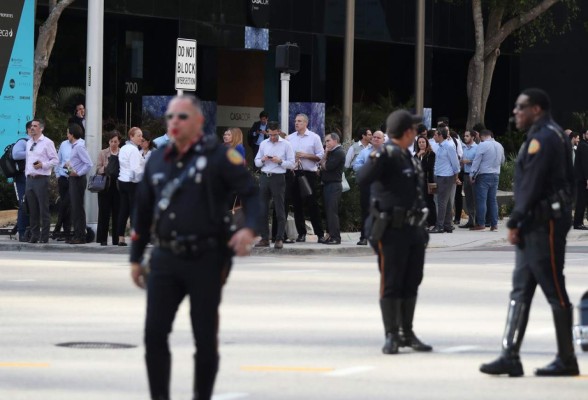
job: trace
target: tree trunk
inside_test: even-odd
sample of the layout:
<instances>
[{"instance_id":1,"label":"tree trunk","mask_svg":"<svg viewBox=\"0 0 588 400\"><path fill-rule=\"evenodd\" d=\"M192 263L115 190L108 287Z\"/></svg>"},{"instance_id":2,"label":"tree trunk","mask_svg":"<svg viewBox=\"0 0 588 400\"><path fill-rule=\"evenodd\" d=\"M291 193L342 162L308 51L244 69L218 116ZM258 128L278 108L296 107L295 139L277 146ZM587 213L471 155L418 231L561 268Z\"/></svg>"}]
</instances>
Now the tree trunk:
<instances>
[{"instance_id":1,"label":"tree trunk","mask_svg":"<svg viewBox=\"0 0 588 400\"><path fill-rule=\"evenodd\" d=\"M484 30L482 9L481 0L472 0L473 15L475 30L475 52L469 64L467 80L468 110L467 129L469 129L482 118L481 114L482 110L482 104L481 104L483 89L484 65L484 51L485 47Z\"/></svg>"},{"instance_id":2,"label":"tree trunk","mask_svg":"<svg viewBox=\"0 0 588 400\"><path fill-rule=\"evenodd\" d=\"M58 2L54 1L50 1L49 8L49 15L45 21L40 27L34 55L34 72L33 95L33 115L35 115L37 98L44 71L48 67L51 54L56 38L59 19L64 9L76 0L62 0Z\"/></svg>"}]
</instances>

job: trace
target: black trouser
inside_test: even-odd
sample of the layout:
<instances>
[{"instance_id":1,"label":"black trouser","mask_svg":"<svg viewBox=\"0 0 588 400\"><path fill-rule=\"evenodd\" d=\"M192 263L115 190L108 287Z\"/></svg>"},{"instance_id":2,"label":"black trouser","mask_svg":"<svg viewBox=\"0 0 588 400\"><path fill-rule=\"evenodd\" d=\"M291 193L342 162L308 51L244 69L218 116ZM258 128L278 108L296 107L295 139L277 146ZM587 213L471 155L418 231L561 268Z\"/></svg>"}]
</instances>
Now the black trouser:
<instances>
[{"instance_id":1,"label":"black trouser","mask_svg":"<svg viewBox=\"0 0 588 400\"><path fill-rule=\"evenodd\" d=\"M289 211L289 207L292 202L292 190L293 184L295 180L294 174L289 170L285 175L285 188L284 205L286 222L287 224L287 220ZM277 217L275 209L276 205L274 203L274 208L272 214L272 237L275 241L277 238L277 229L278 228ZM284 231L284 237L278 239L286 240L288 235Z\"/></svg>"},{"instance_id":2,"label":"black trouser","mask_svg":"<svg viewBox=\"0 0 588 400\"><path fill-rule=\"evenodd\" d=\"M436 226L437 216L437 207L435 203L435 194L429 194L428 189L428 183L425 184L422 190L425 198L426 204L427 209L428 208L429 212L427 218L427 227Z\"/></svg>"},{"instance_id":3,"label":"black trouser","mask_svg":"<svg viewBox=\"0 0 588 400\"><path fill-rule=\"evenodd\" d=\"M147 295L147 312L145 330L146 362L151 395L155 399L168 399L171 370L171 356L168 343L168 339L178 307L187 294L190 299L190 315L195 343L197 349L195 356L194 392L198 400L207 400L211 398L219 363L218 346L218 309L221 299L221 289L228 273L230 261L218 251L209 251L197 257L179 257L166 250L155 248L151 257L151 272L148 280Z\"/></svg>"},{"instance_id":4,"label":"black trouser","mask_svg":"<svg viewBox=\"0 0 588 400\"><path fill-rule=\"evenodd\" d=\"M423 227L406 227L399 229L387 229L380 241L372 244L377 253L380 273L380 299L405 299L417 297L418 289L422 281L423 277L426 244L428 243L428 234Z\"/></svg>"},{"instance_id":5,"label":"black trouser","mask_svg":"<svg viewBox=\"0 0 588 400\"><path fill-rule=\"evenodd\" d=\"M460 221L463 209L463 195L462 190L463 192L464 173L462 169L459 174L459 179L462 183L462 185L456 185L455 198L454 204L455 210L454 222L455 221Z\"/></svg>"},{"instance_id":6,"label":"black trouser","mask_svg":"<svg viewBox=\"0 0 588 400\"><path fill-rule=\"evenodd\" d=\"M270 203L273 199L274 209L276 213L277 230L274 239L279 238L283 240L285 232L285 228L286 218L284 204L286 182L284 174L274 174L269 176L262 172L260 178L260 196L262 208L261 213L260 228L260 232L262 239L269 240L269 211Z\"/></svg>"},{"instance_id":7,"label":"black trouser","mask_svg":"<svg viewBox=\"0 0 588 400\"><path fill-rule=\"evenodd\" d=\"M120 202L120 197L116 181L111 180L108 189L102 192L98 193L98 204L99 208L97 233L96 238L97 243L107 242L108 236L109 221L112 220L112 244L117 245L119 240L118 231L118 222Z\"/></svg>"},{"instance_id":8,"label":"black trouser","mask_svg":"<svg viewBox=\"0 0 588 400\"><path fill-rule=\"evenodd\" d=\"M50 228L49 190L49 176L28 176L26 183L26 192L25 196L29 207L30 217L30 221L31 239L34 239L44 241L48 241Z\"/></svg>"},{"instance_id":9,"label":"black trouser","mask_svg":"<svg viewBox=\"0 0 588 400\"><path fill-rule=\"evenodd\" d=\"M565 255L566 238L571 222L571 213L565 213L564 217L539 224L534 224L522 233L523 248L516 247L516 264L513 275L513 286L510 298L530 305L537 285L541 288L552 308L569 308L570 304L565 284L565 278L563 274Z\"/></svg>"},{"instance_id":10,"label":"black trouser","mask_svg":"<svg viewBox=\"0 0 588 400\"><path fill-rule=\"evenodd\" d=\"M339 206L342 194L342 182L325 182L323 187L324 203L327 225L327 229L329 237L341 241L339 214Z\"/></svg>"},{"instance_id":11,"label":"black trouser","mask_svg":"<svg viewBox=\"0 0 588 400\"><path fill-rule=\"evenodd\" d=\"M301 176L306 176L312 190L312 195L305 198L302 197L298 185L298 181L296 180L293 187L293 201L295 217L296 228L299 235L306 235L307 232L305 223L304 212L304 207L307 206L310 216L311 223L315 234L320 237L324 237L324 232L322 228L322 224L320 211L318 203L318 184L317 186L318 177L316 172L308 171L296 171L297 179Z\"/></svg>"},{"instance_id":12,"label":"black trouser","mask_svg":"<svg viewBox=\"0 0 588 400\"><path fill-rule=\"evenodd\" d=\"M584 225L584 220L586 213L586 209L588 197L588 190L586 187L586 181L577 181L577 185L576 192L577 190L576 203L573 225L575 227L579 226Z\"/></svg>"},{"instance_id":13,"label":"black trouser","mask_svg":"<svg viewBox=\"0 0 588 400\"><path fill-rule=\"evenodd\" d=\"M71 204L71 216L74 236L74 239L86 240L86 216L84 206L84 196L87 184L87 179L85 175L83 176L69 176L69 192Z\"/></svg>"},{"instance_id":14,"label":"black trouser","mask_svg":"<svg viewBox=\"0 0 588 400\"><path fill-rule=\"evenodd\" d=\"M117 230L119 236L125 236L127 221L130 217L132 227L134 217L133 213L135 201L135 193L137 184L130 182L123 182L119 180L118 182L118 186L120 201L120 205L118 221L118 226Z\"/></svg>"},{"instance_id":15,"label":"black trouser","mask_svg":"<svg viewBox=\"0 0 588 400\"><path fill-rule=\"evenodd\" d=\"M370 236L366 231L366 222L369 216L370 208L370 185L359 185L360 194L360 198L361 220L361 225L360 240L363 240Z\"/></svg>"},{"instance_id":16,"label":"black trouser","mask_svg":"<svg viewBox=\"0 0 588 400\"><path fill-rule=\"evenodd\" d=\"M59 233L63 228L63 232L68 234L71 229L71 202L69 192L69 178L65 177L58 177L58 191L60 200L59 203L58 215L55 227L53 232Z\"/></svg>"},{"instance_id":17,"label":"black trouser","mask_svg":"<svg viewBox=\"0 0 588 400\"><path fill-rule=\"evenodd\" d=\"M24 239L26 230L29 226L29 217L25 211L25 207L23 203L23 199L25 198L26 186L26 177L24 172L17 172L14 177L14 181L16 188L18 200L17 228L19 236L19 241Z\"/></svg>"}]
</instances>

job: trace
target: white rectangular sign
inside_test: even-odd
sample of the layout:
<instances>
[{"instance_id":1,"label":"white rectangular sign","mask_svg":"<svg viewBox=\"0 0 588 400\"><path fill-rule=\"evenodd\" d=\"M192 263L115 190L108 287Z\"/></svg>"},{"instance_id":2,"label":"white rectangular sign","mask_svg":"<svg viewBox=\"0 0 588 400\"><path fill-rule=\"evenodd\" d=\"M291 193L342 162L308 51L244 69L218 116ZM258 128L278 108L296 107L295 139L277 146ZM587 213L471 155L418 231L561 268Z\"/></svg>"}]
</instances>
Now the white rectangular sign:
<instances>
[{"instance_id":1,"label":"white rectangular sign","mask_svg":"<svg viewBox=\"0 0 588 400\"><path fill-rule=\"evenodd\" d=\"M233 127L246 128L250 128L254 122L259 121L259 115L263 108L257 107L243 107L219 105L217 108L217 126L224 128Z\"/></svg>"},{"instance_id":2,"label":"white rectangular sign","mask_svg":"<svg viewBox=\"0 0 588 400\"><path fill-rule=\"evenodd\" d=\"M175 84L175 90L196 91L196 82L197 72L196 68L197 56L197 41L192 39L177 38L176 55Z\"/></svg>"}]
</instances>

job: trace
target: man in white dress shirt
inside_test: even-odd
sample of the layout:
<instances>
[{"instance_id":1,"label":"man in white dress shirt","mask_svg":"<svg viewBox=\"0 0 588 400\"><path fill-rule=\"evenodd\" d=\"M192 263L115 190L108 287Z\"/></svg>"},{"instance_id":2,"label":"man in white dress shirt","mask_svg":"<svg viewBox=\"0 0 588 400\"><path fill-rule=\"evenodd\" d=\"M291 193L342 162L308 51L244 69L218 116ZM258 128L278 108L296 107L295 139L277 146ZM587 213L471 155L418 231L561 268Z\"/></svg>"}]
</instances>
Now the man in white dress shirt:
<instances>
[{"instance_id":1,"label":"man in white dress shirt","mask_svg":"<svg viewBox=\"0 0 588 400\"><path fill-rule=\"evenodd\" d=\"M261 168L260 183L260 194L262 205L261 219L260 226L261 240L255 247L269 247L269 212L270 200L273 201L277 219L277 231L274 248L279 249L283 248L283 242L285 234L286 213L285 212L284 202L286 183L285 174L290 172L294 167L295 156L292 147L289 142L279 136L279 123L272 121L267 124L269 138L261 142L258 153L255 158L255 163L256 167Z\"/></svg>"},{"instance_id":2,"label":"man in white dress shirt","mask_svg":"<svg viewBox=\"0 0 588 400\"><path fill-rule=\"evenodd\" d=\"M315 133L307 129L308 123L308 116L304 114L298 114L295 118L295 127L296 131L287 137L295 153L295 166L296 180L293 189L293 200L296 228L298 233L297 242L305 242L307 232L305 224L304 211L305 204L308 208L314 232L318 237L318 243L324 243L324 234L318 200L318 177L317 173L318 167L318 162L322 159L324 152L320 137ZM300 190L299 180L305 176L312 190L312 194L308 196L303 196Z\"/></svg>"}]
</instances>

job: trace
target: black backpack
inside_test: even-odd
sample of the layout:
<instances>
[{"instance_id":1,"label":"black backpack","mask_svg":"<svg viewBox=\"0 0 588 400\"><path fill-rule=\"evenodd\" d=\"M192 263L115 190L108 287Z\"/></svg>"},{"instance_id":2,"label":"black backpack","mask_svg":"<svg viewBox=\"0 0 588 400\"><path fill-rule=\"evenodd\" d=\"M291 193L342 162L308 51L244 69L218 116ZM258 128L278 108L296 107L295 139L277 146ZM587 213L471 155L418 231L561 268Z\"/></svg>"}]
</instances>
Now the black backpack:
<instances>
[{"instance_id":1,"label":"black backpack","mask_svg":"<svg viewBox=\"0 0 588 400\"><path fill-rule=\"evenodd\" d=\"M4 153L0 158L0 166L6 178L12 178L19 172L24 172L25 168L26 162L25 160L14 160L12 156L12 151L14 146L18 141L27 139L20 139L16 142L9 145L5 148Z\"/></svg>"},{"instance_id":2,"label":"black backpack","mask_svg":"<svg viewBox=\"0 0 588 400\"><path fill-rule=\"evenodd\" d=\"M113 180L118 178L120 169L120 165L118 155L110 155L108 159L108 162L106 166L104 171L105 175L109 176Z\"/></svg>"}]
</instances>

